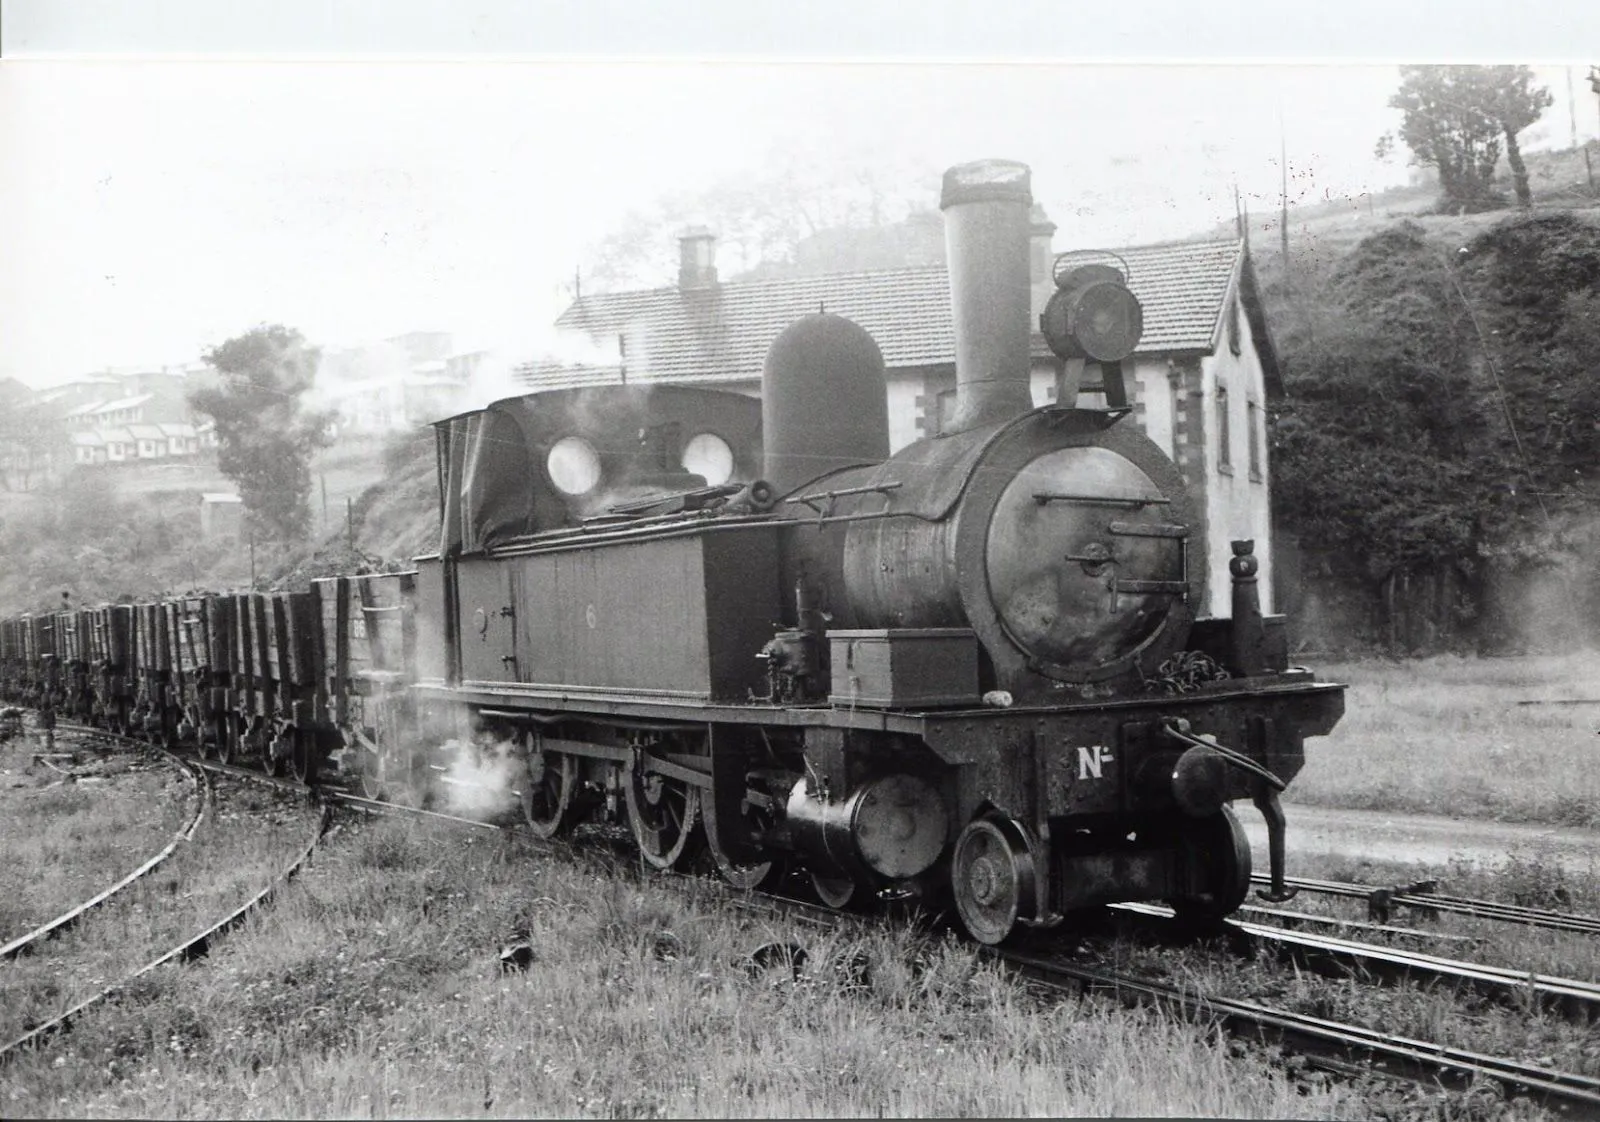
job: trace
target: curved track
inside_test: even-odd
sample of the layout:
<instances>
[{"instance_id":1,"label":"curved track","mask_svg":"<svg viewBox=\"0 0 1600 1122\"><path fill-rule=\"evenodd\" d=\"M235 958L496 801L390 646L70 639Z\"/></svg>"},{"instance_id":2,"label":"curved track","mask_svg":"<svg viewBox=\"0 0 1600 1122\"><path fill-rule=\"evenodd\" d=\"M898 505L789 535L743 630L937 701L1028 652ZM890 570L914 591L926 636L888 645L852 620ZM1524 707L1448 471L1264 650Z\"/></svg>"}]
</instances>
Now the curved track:
<instances>
[{"instance_id":1,"label":"curved track","mask_svg":"<svg viewBox=\"0 0 1600 1122\"><path fill-rule=\"evenodd\" d=\"M8 960L31 952L38 943L68 930L88 912L103 904L156 869L175 852L180 843L192 840L211 806L212 792L210 784L201 780L202 773L189 762L168 752L162 752L171 759L195 782L198 795L195 813L185 828L177 832L164 848L115 884L52 920L0 947L0 959Z\"/></svg>"},{"instance_id":2,"label":"curved track","mask_svg":"<svg viewBox=\"0 0 1600 1122\"><path fill-rule=\"evenodd\" d=\"M70 1027L72 1021L86 1010L115 995L137 978L173 961L189 961L207 954L212 939L242 922L245 917L262 906L305 865L323 839L331 833L331 809L324 807L318 817L315 831L293 859L263 888L237 909L166 952L114 985L102 989L51 1020L37 1026L22 1036L0 1046L0 1065L8 1062L26 1049L37 1046L51 1036Z\"/></svg>"}]
</instances>

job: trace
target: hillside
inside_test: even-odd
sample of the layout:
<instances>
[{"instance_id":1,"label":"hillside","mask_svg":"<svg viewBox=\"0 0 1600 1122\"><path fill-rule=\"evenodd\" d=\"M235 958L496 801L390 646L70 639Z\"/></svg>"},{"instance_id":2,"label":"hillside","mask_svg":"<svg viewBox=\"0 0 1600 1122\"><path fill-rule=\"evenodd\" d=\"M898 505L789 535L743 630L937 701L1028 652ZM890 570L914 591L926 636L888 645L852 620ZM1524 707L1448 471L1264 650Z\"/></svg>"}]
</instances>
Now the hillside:
<instances>
[{"instance_id":1,"label":"hillside","mask_svg":"<svg viewBox=\"0 0 1600 1122\"><path fill-rule=\"evenodd\" d=\"M1600 539L1600 255L1600 209L1588 195L1580 152L1530 156L1536 206L1467 216L1434 214L1432 192L1415 190L1291 211L1287 268L1276 216L1252 216L1251 240L1269 323L1283 363L1287 395L1271 415L1275 519L1288 609L1304 645L1398 650L1563 648L1600 639L1600 585L1590 560Z\"/></svg>"},{"instance_id":2,"label":"hillside","mask_svg":"<svg viewBox=\"0 0 1600 1122\"><path fill-rule=\"evenodd\" d=\"M74 469L58 480L28 492L0 492L0 612L7 614L55 608L65 590L80 604L173 593L192 588L222 589L251 587L301 583L307 576L401 563L433 547L437 515L432 432L426 429L400 438L347 440L318 454L312 464L313 545L288 549L264 543L205 540L201 534L201 497L204 492L232 491L234 486L209 463L136 464Z\"/></svg>"}]
</instances>

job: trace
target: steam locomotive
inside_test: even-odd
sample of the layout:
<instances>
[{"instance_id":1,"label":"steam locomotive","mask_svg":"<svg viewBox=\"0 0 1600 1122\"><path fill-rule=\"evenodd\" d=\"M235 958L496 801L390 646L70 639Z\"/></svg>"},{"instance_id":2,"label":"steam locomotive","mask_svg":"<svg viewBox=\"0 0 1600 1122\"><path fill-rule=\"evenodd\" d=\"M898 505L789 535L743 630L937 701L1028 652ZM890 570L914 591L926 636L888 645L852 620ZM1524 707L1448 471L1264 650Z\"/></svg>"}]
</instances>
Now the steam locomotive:
<instances>
[{"instance_id":1,"label":"steam locomotive","mask_svg":"<svg viewBox=\"0 0 1600 1122\"><path fill-rule=\"evenodd\" d=\"M872 337L847 319L819 312L790 326L771 344L760 398L686 387L619 386L527 394L437 423L441 547L409 572L317 580L307 592L211 596L60 612L0 626L0 681L8 695L314 779L342 772L373 793L438 774L441 744L505 758L529 828L549 838L596 817L627 822L646 862L670 869L704 846L728 880L748 887L795 869L833 906L901 893L949 899L971 935L989 944L1104 902L1158 899L1199 918L1231 913L1249 893L1251 853L1230 802L1251 799L1268 824L1272 899L1284 899L1284 816L1277 796L1304 764L1304 737L1326 734L1343 713L1343 688L1288 665L1280 620L1261 615L1251 543L1233 542L1231 619L1196 619L1207 579L1197 513L1176 468L1127 416L1119 367L1140 338L1141 309L1115 268L1064 269L1039 326L1058 356L1101 365L1109 408L1034 407L1030 396L1029 169L1004 160L952 167L942 186L957 353L957 404L952 424L890 455L883 360Z\"/></svg>"}]
</instances>

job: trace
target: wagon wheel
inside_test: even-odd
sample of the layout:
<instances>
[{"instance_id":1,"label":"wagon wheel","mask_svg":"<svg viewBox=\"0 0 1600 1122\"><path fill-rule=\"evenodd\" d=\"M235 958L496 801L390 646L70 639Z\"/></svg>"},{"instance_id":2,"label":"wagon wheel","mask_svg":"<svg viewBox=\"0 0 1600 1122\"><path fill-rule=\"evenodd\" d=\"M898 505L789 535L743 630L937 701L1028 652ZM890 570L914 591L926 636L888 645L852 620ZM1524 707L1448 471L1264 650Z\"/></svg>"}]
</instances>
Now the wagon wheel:
<instances>
[{"instance_id":1,"label":"wagon wheel","mask_svg":"<svg viewBox=\"0 0 1600 1122\"><path fill-rule=\"evenodd\" d=\"M850 907L857 899L859 894L857 882L849 877L831 877L813 872L809 874L813 889L819 900L828 907L841 910Z\"/></svg>"},{"instance_id":2,"label":"wagon wheel","mask_svg":"<svg viewBox=\"0 0 1600 1122\"><path fill-rule=\"evenodd\" d=\"M193 737L197 755L203 755L204 735L202 722L193 703L183 703L173 712L173 719L168 727L170 734L172 747L181 746L189 737Z\"/></svg>"},{"instance_id":3,"label":"wagon wheel","mask_svg":"<svg viewBox=\"0 0 1600 1122\"><path fill-rule=\"evenodd\" d=\"M264 731L261 736L263 766L268 774L278 778L284 775L295 752L295 744L298 738L296 731L291 725L283 724L270 733Z\"/></svg>"},{"instance_id":4,"label":"wagon wheel","mask_svg":"<svg viewBox=\"0 0 1600 1122\"><path fill-rule=\"evenodd\" d=\"M527 770L520 782L520 799L525 819L531 831L539 838L546 839L557 836L570 828L574 822L573 797L578 784L579 760L572 754L546 751L540 747L537 734L529 734L530 751L527 760Z\"/></svg>"},{"instance_id":5,"label":"wagon wheel","mask_svg":"<svg viewBox=\"0 0 1600 1122\"><path fill-rule=\"evenodd\" d=\"M180 746L181 739L178 734L176 721L173 710L164 707L160 715L160 721L154 736L154 741L157 746L170 750L174 750Z\"/></svg>"},{"instance_id":6,"label":"wagon wheel","mask_svg":"<svg viewBox=\"0 0 1600 1122\"><path fill-rule=\"evenodd\" d=\"M1248 837L1238 819L1229 807L1223 806L1218 813L1184 824L1179 843L1199 885L1194 893L1169 901L1180 920L1198 924L1212 923L1230 914L1243 904L1249 892L1252 862Z\"/></svg>"},{"instance_id":7,"label":"wagon wheel","mask_svg":"<svg viewBox=\"0 0 1600 1122\"><path fill-rule=\"evenodd\" d=\"M223 764L232 764L241 757L243 736L242 719L237 712L229 712L219 715L217 723L217 757Z\"/></svg>"},{"instance_id":8,"label":"wagon wheel","mask_svg":"<svg viewBox=\"0 0 1600 1122\"><path fill-rule=\"evenodd\" d=\"M358 761L356 778L361 795L371 800L382 800L388 795L388 766L383 754L369 748L358 739L347 735L346 739Z\"/></svg>"},{"instance_id":9,"label":"wagon wheel","mask_svg":"<svg viewBox=\"0 0 1600 1122\"><path fill-rule=\"evenodd\" d=\"M700 811L700 796L698 787L654 773L645 773L638 764L630 768L625 786L625 794L630 826L646 863L660 869L672 869L684 855L699 823Z\"/></svg>"},{"instance_id":10,"label":"wagon wheel","mask_svg":"<svg viewBox=\"0 0 1600 1122\"><path fill-rule=\"evenodd\" d=\"M288 760L290 772L296 780L309 786L316 782L319 759L317 736L314 731L296 731Z\"/></svg>"},{"instance_id":11,"label":"wagon wheel","mask_svg":"<svg viewBox=\"0 0 1600 1122\"><path fill-rule=\"evenodd\" d=\"M956 907L964 926L975 939L989 945L999 944L1012 934L1019 922L1033 918L1037 909L1037 874L1033 854L1026 835L1013 820L996 815L975 819L964 828L956 843L951 862L951 887Z\"/></svg>"}]
</instances>

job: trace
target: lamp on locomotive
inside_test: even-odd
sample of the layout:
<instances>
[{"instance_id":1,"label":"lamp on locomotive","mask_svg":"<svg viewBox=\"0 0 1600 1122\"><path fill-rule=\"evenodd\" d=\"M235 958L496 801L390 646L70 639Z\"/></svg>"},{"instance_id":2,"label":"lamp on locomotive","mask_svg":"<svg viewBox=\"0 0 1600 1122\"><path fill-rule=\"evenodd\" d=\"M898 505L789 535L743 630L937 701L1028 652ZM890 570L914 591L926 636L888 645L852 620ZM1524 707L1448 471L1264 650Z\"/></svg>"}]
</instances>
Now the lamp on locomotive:
<instances>
[{"instance_id":1,"label":"lamp on locomotive","mask_svg":"<svg viewBox=\"0 0 1600 1122\"><path fill-rule=\"evenodd\" d=\"M1092 264L1068 268L1065 254L1056 262L1055 281L1057 286L1040 317L1040 329L1053 353L1065 360L1091 360L1101 364L1107 404L1120 409L1127 404L1120 362L1132 354L1143 332L1142 306L1127 286L1125 276L1112 266Z\"/></svg>"}]
</instances>

